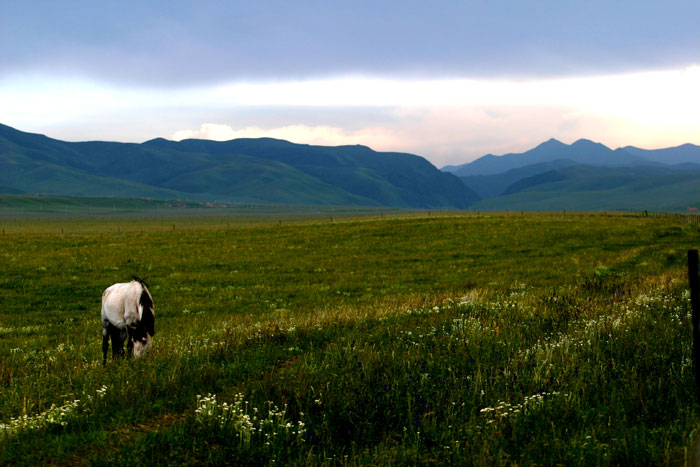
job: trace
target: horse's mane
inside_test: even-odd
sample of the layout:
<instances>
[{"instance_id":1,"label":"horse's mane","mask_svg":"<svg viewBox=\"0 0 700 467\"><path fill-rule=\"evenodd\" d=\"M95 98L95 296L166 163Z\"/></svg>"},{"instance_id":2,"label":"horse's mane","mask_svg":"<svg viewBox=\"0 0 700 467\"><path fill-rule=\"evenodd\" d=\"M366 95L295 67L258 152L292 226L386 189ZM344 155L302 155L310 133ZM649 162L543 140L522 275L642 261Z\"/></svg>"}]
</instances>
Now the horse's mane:
<instances>
[{"instance_id":1,"label":"horse's mane","mask_svg":"<svg viewBox=\"0 0 700 467\"><path fill-rule=\"evenodd\" d=\"M154 317L153 312L154 304L146 283L144 280L134 275L133 279L141 284L142 288L142 292L139 299L139 304L142 310L141 323L145 328L147 332L153 335L155 334L154 325Z\"/></svg>"},{"instance_id":2,"label":"horse's mane","mask_svg":"<svg viewBox=\"0 0 700 467\"><path fill-rule=\"evenodd\" d=\"M133 275L132 276L133 280L138 282L143 286L146 288L148 288L148 286L145 279L140 278L139 276Z\"/></svg>"}]
</instances>

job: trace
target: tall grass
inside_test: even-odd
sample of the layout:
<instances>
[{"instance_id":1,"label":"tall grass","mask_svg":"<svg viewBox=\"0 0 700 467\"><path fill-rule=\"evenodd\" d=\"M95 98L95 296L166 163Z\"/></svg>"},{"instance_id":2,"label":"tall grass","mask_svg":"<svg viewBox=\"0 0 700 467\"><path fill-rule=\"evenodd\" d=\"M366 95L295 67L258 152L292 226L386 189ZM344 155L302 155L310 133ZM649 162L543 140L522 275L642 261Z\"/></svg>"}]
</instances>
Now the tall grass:
<instances>
[{"instance_id":1,"label":"tall grass","mask_svg":"<svg viewBox=\"0 0 700 467\"><path fill-rule=\"evenodd\" d=\"M381 464L404 463L475 464L683 464L698 419L690 345L690 317L684 265L685 250L698 244L698 228L661 219L590 216L496 216L461 216L236 227L209 222L174 231L161 228L159 220L142 220L139 230L116 233L109 228L81 233L14 233L1 238L0 324L0 463L202 463ZM144 359L101 363L99 308L101 291L113 282L128 280L132 273L148 277L156 308L154 350Z\"/></svg>"}]
</instances>

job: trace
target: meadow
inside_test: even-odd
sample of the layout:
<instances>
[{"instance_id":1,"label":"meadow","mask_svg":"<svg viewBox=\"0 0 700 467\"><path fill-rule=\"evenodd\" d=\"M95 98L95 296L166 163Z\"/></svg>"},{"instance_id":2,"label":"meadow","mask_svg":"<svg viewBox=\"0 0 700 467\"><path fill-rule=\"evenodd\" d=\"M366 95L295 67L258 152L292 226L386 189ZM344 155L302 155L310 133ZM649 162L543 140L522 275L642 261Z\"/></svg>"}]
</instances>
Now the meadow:
<instances>
[{"instance_id":1,"label":"meadow","mask_svg":"<svg viewBox=\"0 0 700 467\"><path fill-rule=\"evenodd\" d=\"M616 465L681 464L689 461L699 417L691 351L690 309L686 275L686 250L700 246L700 228L677 218L590 214L496 214L456 213L330 218L325 213L314 217L236 221L230 217L134 217L67 219L2 219L0 258L0 464L101 464L154 463L354 465L414 464L499 465L517 464ZM107 285L130 280L132 273L147 279L157 309L154 348L143 359L101 362L100 296Z\"/></svg>"}]
</instances>

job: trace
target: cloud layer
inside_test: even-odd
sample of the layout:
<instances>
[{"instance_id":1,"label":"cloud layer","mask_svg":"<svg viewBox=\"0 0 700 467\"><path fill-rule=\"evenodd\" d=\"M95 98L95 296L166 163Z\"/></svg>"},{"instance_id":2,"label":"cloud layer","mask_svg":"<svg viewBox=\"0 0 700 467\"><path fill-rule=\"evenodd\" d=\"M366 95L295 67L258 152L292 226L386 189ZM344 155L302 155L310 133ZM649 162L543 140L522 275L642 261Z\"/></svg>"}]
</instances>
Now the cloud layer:
<instances>
[{"instance_id":1,"label":"cloud layer","mask_svg":"<svg viewBox=\"0 0 700 467\"><path fill-rule=\"evenodd\" d=\"M395 77L534 77L610 73L681 65L700 61L696 23L700 13L700 3L686 0L615 2L596 0L581 2L504 0L444 2L368 0L342 1L329 0L241 2L172 0L164 3L127 0L120 2L100 2L81 0L50 2L30 0L19 2L0 2L0 74L37 73L88 78L106 82L156 87L207 84L241 80L294 80L356 73Z\"/></svg>"},{"instance_id":2,"label":"cloud layer","mask_svg":"<svg viewBox=\"0 0 700 467\"><path fill-rule=\"evenodd\" d=\"M164 90L116 87L83 80L0 80L0 122L70 140L107 139L138 142L156 137L226 139L267 136L302 143L328 145L363 144L379 150L411 152L425 156L438 166L465 162L489 152L498 154L526 149L553 136L568 142L585 136L613 147L630 144L653 148L700 140L700 89L700 66L672 70L572 78L488 80L482 79L399 80L358 77L265 83L233 83L225 85Z\"/></svg>"}]
</instances>

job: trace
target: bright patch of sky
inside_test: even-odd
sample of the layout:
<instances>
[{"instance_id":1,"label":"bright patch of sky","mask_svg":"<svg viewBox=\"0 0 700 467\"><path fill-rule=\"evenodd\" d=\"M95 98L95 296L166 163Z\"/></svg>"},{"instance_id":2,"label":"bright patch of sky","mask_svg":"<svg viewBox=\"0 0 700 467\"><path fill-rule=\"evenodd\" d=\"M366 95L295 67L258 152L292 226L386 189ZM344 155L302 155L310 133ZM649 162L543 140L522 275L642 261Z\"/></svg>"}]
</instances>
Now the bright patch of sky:
<instances>
[{"instance_id":1,"label":"bright patch of sky","mask_svg":"<svg viewBox=\"0 0 700 467\"><path fill-rule=\"evenodd\" d=\"M0 2L0 124L72 141L93 140L144 141L155 137L227 139L266 136L315 145L363 144L378 150L412 152L426 157L437 166L463 163L485 154L524 151L553 136L567 143L584 137L615 147L631 144L648 149L700 142L700 39L694 21L700 16L700 4L685 1L620 3L505 0L431 3L414 1L297 2L277 1L247 3L173 1L165 8L150 2L41 2Z\"/></svg>"}]
</instances>

